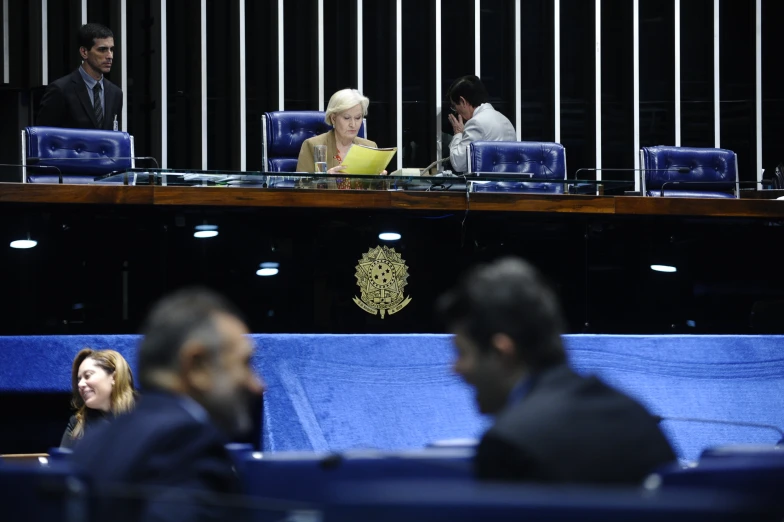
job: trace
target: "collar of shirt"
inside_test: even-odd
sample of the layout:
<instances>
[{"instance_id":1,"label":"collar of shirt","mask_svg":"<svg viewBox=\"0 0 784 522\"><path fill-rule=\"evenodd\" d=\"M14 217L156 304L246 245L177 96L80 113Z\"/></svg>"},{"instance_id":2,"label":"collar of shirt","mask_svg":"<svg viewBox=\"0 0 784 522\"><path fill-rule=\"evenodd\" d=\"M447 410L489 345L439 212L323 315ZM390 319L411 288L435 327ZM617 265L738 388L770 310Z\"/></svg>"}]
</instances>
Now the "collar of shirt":
<instances>
[{"instance_id":1,"label":"collar of shirt","mask_svg":"<svg viewBox=\"0 0 784 522\"><path fill-rule=\"evenodd\" d=\"M201 423L205 424L209 424L209 415L203 406L190 397L185 395L179 395L178 397L180 405L196 420Z\"/></svg>"},{"instance_id":2,"label":"collar of shirt","mask_svg":"<svg viewBox=\"0 0 784 522\"><path fill-rule=\"evenodd\" d=\"M477 107L474 110L474 112L472 118L476 116L478 114L486 110L493 110L493 108L491 104L486 102L481 104Z\"/></svg>"},{"instance_id":3,"label":"collar of shirt","mask_svg":"<svg viewBox=\"0 0 784 522\"><path fill-rule=\"evenodd\" d=\"M94 88L97 83L101 83L101 90L103 91L104 86L103 85L103 76L100 80L96 80L87 73L81 65L79 71L84 81L87 86L90 93L92 94Z\"/></svg>"}]
</instances>

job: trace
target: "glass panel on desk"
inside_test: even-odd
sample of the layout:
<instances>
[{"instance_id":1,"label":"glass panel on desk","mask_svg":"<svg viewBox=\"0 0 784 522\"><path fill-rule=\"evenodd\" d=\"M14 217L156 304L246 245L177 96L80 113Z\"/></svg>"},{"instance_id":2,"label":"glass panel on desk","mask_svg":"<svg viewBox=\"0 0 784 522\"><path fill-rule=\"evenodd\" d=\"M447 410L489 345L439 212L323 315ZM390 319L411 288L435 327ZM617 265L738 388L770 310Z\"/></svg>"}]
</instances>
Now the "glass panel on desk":
<instances>
[{"instance_id":1,"label":"glass panel on desk","mask_svg":"<svg viewBox=\"0 0 784 522\"><path fill-rule=\"evenodd\" d=\"M469 176L427 176L415 175L416 169L407 169L399 175L339 175L304 173L283 173L157 169L149 170L135 169L124 172L110 174L96 181L97 184L112 184L172 186L215 187L273 189L336 190L411 191L494 192L548 194L575 194L624 195L633 189L633 182L626 180L585 180L538 178L518 173L481 173Z\"/></svg>"}]
</instances>

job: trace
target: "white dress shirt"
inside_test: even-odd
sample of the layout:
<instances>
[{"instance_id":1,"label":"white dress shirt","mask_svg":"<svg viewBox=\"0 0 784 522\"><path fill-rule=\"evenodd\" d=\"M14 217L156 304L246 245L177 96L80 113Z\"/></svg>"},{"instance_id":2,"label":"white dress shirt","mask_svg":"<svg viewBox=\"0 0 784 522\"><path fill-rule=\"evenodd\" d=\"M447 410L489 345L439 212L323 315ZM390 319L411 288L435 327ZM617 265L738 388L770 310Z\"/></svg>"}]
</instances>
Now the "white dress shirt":
<instances>
[{"instance_id":1,"label":"white dress shirt","mask_svg":"<svg viewBox=\"0 0 784 522\"><path fill-rule=\"evenodd\" d=\"M517 141L515 129L507 117L494 109L490 103L484 103L475 109L473 115L465 124L463 132L455 134L449 145L450 151L450 161L454 171L459 172L468 172L467 155L467 149L470 143L476 141Z\"/></svg>"}]
</instances>

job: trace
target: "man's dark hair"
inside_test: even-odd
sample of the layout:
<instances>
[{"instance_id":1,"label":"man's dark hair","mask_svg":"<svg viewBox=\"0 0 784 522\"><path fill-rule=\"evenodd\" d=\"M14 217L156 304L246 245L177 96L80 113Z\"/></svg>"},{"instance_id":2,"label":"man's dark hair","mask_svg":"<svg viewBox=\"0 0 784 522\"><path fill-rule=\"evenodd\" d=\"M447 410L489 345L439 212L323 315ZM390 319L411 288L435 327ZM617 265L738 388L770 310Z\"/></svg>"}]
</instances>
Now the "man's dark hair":
<instances>
[{"instance_id":1,"label":"man's dark hair","mask_svg":"<svg viewBox=\"0 0 784 522\"><path fill-rule=\"evenodd\" d=\"M467 75L455 80L449 88L447 92L447 98L454 104L458 103L461 96L473 107L477 107L484 103L488 102L488 94L481 80L476 75Z\"/></svg>"},{"instance_id":2,"label":"man's dark hair","mask_svg":"<svg viewBox=\"0 0 784 522\"><path fill-rule=\"evenodd\" d=\"M155 304L144 322L141 332L143 336L138 353L138 380L143 387L155 386L150 380L150 374L156 370L172 371L177 368L179 351L188 340L197 338L216 353L220 350L222 340L214 320L217 314L224 314L241 318L234 306L219 294L204 288L194 287L178 291L163 298Z\"/></svg>"},{"instance_id":3,"label":"man's dark hair","mask_svg":"<svg viewBox=\"0 0 784 522\"><path fill-rule=\"evenodd\" d=\"M78 41L80 47L84 47L89 51L94 45L96 39L113 38L114 36L112 31L107 27L101 24L95 23L88 23L81 26L78 33Z\"/></svg>"},{"instance_id":4,"label":"man's dark hair","mask_svg":"<svg viewBox=\"0 0 784 522\"><path fill-rule=\"evenodd\" d=\"M520 360L534 371L565 363L566 356L561 337L564 330L564 322L557 297L536 269L529 263L517 258L506 258L477 267L468 273L455 289L441 297L438 302L438 310L450 329L459 328L482 350L490 349L492 336L500 333L508 335L514 343Z\"/></svg>"}]
</instances>

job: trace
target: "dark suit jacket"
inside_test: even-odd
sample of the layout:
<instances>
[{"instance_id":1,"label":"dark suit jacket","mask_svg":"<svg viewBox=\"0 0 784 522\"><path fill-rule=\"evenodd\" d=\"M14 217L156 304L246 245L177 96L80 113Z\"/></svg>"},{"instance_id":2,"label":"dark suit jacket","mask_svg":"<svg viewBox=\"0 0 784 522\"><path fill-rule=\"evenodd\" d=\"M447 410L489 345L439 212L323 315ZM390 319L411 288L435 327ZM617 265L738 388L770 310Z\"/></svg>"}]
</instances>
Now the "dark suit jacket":
<instances>
[{"instance_id":1,"label":"dark suit jacket","mask_svg":"<svg viewBox=\"0 0 784 522\"><path fill-rule=\"evenodd\" d=\"M39 126L47 126L73 128L98 129L93 107L83 78L77 68L70 74L55 81L48 86L44 94L35 124ZM101 129L112 130L115 114L117 117L118 129L121 129L121 115L123 103L123 93L121 89L104 77L103 83L105 112Z\"/></svg>"},{"instance_id":2,"label":"dark suit jacket","mask_svg":"<svg viewBox=\"0 0 784 522\"><path fill-rule=\"evenodd\" d=\"M545 371L535 377L532 386L524 397L501 412L478 446L474 465L479 479L575 483L614 484L640 484L647 474L661 464L674 461L676 457L654 418L638 403L594 377L580 377L566 364Z\"/></svg>"},{"instance_id":3,"label":"dark suit jacket","mask_svg":"<svg viewBox=\"0 0 784 522\"><path fill-rule=\"evenodd\" d=\"M76 448L73 458L76 466L85 472L98 496L96 520L112 520L133 521L144 520L171 521L242 520L242 512L225 504L227 500L237 500L242 489L224 445L226 440L222 433L212 424L196 418L183 404L181 398L167 393L148 393L143 395L134 411L116 418L114 422L88 433Z\"/></svg>"}]
</instances>

